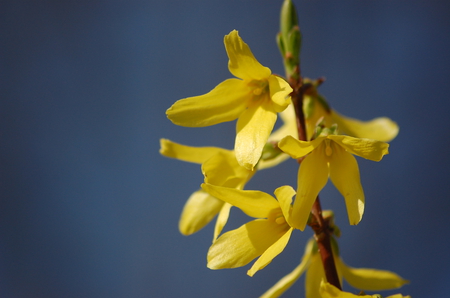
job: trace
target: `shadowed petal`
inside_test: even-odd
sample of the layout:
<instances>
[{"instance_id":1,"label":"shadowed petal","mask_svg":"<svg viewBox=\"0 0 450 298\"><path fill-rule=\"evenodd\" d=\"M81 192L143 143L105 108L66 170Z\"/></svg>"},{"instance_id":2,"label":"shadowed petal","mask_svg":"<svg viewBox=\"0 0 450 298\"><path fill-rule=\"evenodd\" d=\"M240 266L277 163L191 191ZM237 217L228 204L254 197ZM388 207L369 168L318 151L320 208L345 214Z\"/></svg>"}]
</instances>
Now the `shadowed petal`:
<instances>
[{"instance_id":1,"label":"shadowed petal","mask_svg":"<svg viewBox=\"0 0 450 298\"><path fill-rule=\"evenodd\" d=\"M306 155L312 151L316 148L320 146L320 145L326 137L319 137L312 141L301 141L289 135L284 138L280 141L278 145L280 149L291 156L292 158L297 159Z\"/></svg>"},{"instance_id":2,"label":"shadowed petal","mask_svg":"<svg viewBox=\"0 0 450 298\"><path fill-rule=\"evenodd\" d=\"M200 230L214 218L221 209L224 204L224 202L215 198L204 191L200 190L195 192L190 196L185 205L183 209L179 223L179 228L180 232L184 235L190 235Z\"/></svg>"},{"instance_id":3,"label":"shadowed petal","mask_svg":"<svg viewBox=\"0 0 450 298\"><path fill-rule=\"evenodd\" d=\"M204 183L201 186L204 190L213 196L228 203L241 209L243 212L252 217L259 218L267 218L273 209L279 208L279 203L273 197L266 193L260 191L240 190L226 187L222 187Z\"/></svg>"},{"instance_id":4,"label":"shadowed petal","mask_svg":"<svg viewBox=\"0 0 450 298\"><path fill-rule=\"evenodd\" d=\"M303 231L304 230L313 204L319 193L326 184L328 180L328 167L327 162L323 155L320 149L315 150L304 159L299 167L298 178L298 185L296 198L294 202L292 213L290 219L291 224L295 227Z\"/></svg>"},{"instance_id":5,"label":"shadowed petal","mask_svg":"<svg viewBox=\"0 0 450 298\"><path fill-rule=\"evenodd\" d=\"M172 105L166 112L167 117L176 125L191 127L201 127L213 125L224 122L235 120L245 109L249 99L251 99L249 86L241 80L235 79L228 79L221 83L208 93L200 96L191 97L179 100Z\"/></svg>"},{"instance_id":6,"label":"shadowed petal","mask_svg":"<svg viewBox=\"0 0 450 298\"><path fill-rule=\"evenodd\" d=\"M335 186L344 197L345 199L350 225L355 225L359 223L364 213L364 205L365 201L363 189L361 185L358 165L356 159L351 154L347 152L341 147L335 143L331 142L332 153L329 164L330 178Z\"/></svg>"},{"instance_id":7,"label":"shadowed petal","mask_svg":"<svg viewBox=\"0 0 450 298\"><path fill-rule=\"evenodd\" d=\"M397 135L399 131L399 128L397 124L389 118L385 117L376 118L372 120L368 121L362 121L344 116L340 114L335 111L332 111L332 117L334 122L338 124L338 127L341 132L357 138L365 138L372 139L384 142L388 142L394 139Z\"/></svg>"},{"instance_id":8,"label":"shadowed petal","mask_svg":"<svg viewBox=\"0 0 450 298\"><path fill-rule=\"evenodd\" d=\"M224 42L225 46L229 59L229 65L228 63L229 70L233 75L239 78L248 80L249 79L259 80L266 79L270 76L271 72L269 68L263 66L256 60L251 51L249 47L241 38L236 30L234 30L224 37Z\"/></svg>"},{"instance_id":9,"label":"shadowed petal","mask_svg":"<svg viewBox=\"0 0 450 298\"><path fill-rule=\"evenodd\" d=\"M264 252L253 265L247 273L249 276L253 276L256 272L262 269L268 265L274 258L282 252L288 243L289 240L292 233L293 229L287 225L283 225L287 228L287 231L273 244L266 250Z\"/></svg>"},{"instance_id":10,"label":"shadowed petal","mask_svg":"<svg viewBox=\"0 0 450 298\"><path fill-rule=\"evenodd\" d=\"M198 163L202 163L218 153L222 152L226 154L232 151L221 148L215 147L194 147L182 145L171 141L167 139L160 139L160 154L164 155L164 156L181 160L188 162Z\"/></svg>"},{"instance_id":11,"label":"shadowed petal","mask_svg":"<svg viewBox=\"0 0 450 298\"><path fill-rule=\"evenodd\" d=\"M362 290L372 291L387 290L395 289L400 287L410 282L403 279L398 275L392 272L384 270L371 269L365 268L356 268L348 267L340 258L336 258L336 265L340 267L340 271L341 271L344 278L352 287Z\"/></svg>"},{"instance_id":12,"label":"shadowed petal","mask_svg":"<svg viewBox=\"0 0 450 298\"><path fill-rule=\"evenodd\" d=\"M325 275L323 267L321 258L319 253L315 253L317 254L312 255L310 265L306 273L305 280L305 293L306 291L305 298L314 298L323 297L319 293L320 284L322 279L325 279Z\"/></svg>"},{"instance_id":13,"label":"shadowed petal","mask_svg":"<svg viewBox=\"0 0 450 298\"><path fill-rule=\"evenodd\" d=\"M246 265L254 259L259 256L280 238L285 234L286 230L282 230L283 226L269 221L265 219L257 219L246 224L235 230L230 231L222 235L213 243L208 252L207 258L208 262L207 266L211 269L237 268Z\"/></svg>"},{"instance_id":14,"label":"shadowed petal","mask_svg":"<svg viewBox=\"0 0 450 298\"><path fill-rule=\"evenodd\" d=\"M265 145L277 119L277 113L270 108L271 104L270 102L259 105L254 105L246 110L238 119L236 129L237 131L235 143L235 151L236 157L239 163L246 168L252 170L259 160L261 156L264 145Z\"/></svg>"},{"instance_id":15,"label":"shadowed petal","mask_svg":"<svg viewBox=\"0 0 450 298\"><path fill-rule=\"evenodd\" d=\"M355 155L374 161L380 161L384 155L388 154L389 144L382 142L370 139L363 139L346 136L340 135L330 135L327 137L337 143L344 148L349 152Z\"/></svg>"}]
</instances>

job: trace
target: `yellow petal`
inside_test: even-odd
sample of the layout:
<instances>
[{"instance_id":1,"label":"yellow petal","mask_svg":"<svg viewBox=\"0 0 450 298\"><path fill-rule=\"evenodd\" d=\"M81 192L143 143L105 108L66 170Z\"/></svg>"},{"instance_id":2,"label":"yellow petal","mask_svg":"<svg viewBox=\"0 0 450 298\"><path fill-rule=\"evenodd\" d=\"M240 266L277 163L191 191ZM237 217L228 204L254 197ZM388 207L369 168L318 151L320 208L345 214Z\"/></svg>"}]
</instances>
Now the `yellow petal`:
<instances>
[{"instance_id":1,"label":"yellow petal","mask_svg":"<svg viewBox=\"0 0 450 298\"><path fill-rule=\"evenodd\" d=\"M287 136L281 140L278 145L280 149L290 155L292 158L297 159L306 155L312 151L319 146L326 137L319 137L312 141L301 141L290 136Z\"/></svg>"},{"instance_id":2,"label":"yellow petal","mask_svg":"<svg viewBox=\"0 0 450 298\"><path fill-rule=\"evenodd\" d=\"M303 160L300 166L298 174L298 183L297 194L294 203L290 221L293 226L303 231L304 230L313 204L319 193L326 184L328 180L328 167L327 162L320 149L315 150Z\"/></svg>"},{"instance_id":3,"label":"yellow petal","mask_svg":"<svg viewBox=\"0 0 450 298\"><path fill-rule=\"evenodd\" d=\"M289 104L291 103L291 99L290 94L293 90L287 82L283 78L273 75L269 76L269 83L270 95L274 108L276 112L281 112L286 109Z\"/></svg>"},{"instance_id":4,"label":"yellow petal","mask_svg":"<svg viewBox=\"0 0 450 298\"><path fill-rule=\"evenodd\" d=\"M195 192L190 196L185 205L183 209L179 223L179 228L180 232L184 235L190 235L200 230L214 218L221 209L224 204L224 202L215 198L202 190L200 190Z\"/></svg>"},{"instance_id":5,"label":"yellow petal","mask_svg":"<svg viewBox=\"0 0 450 298\"><path fill-rule=\"evenodd\" d=\"M315 253L311 258L311 262L309 267L307 270L305 278L305 298L316 298L320 297L319 290L322 279L325 279L325 275L323 267L321 258L319 253Z\"/></svg>"},{"instance_id":6,"label":"yellow petal","mask_svg":"<svg viewBox=\"0 0 450 298\"><path fill-rule=\"evenodd\" d=\"M235 143L235 152L238 162L247 169L252 170L259 160L261 156L263 148L266 143L275 123L278 115L270 108L271 104L263 101L261 105L255 105L247 109L239 118L237 124L237 131Z\"/></svg>"},{"instance_id":7,"label":"yellow petal","mask_svg":"<svg viewBox=\"0 0 450 298\"><path fill-rule=\"evenodd\" d=\"M232 151L216 147L194 147L182 145L171 141L167 139L160 139L160 153L164 156L181 160L189 162L198 163L202 163L220 152L226 153Z\"/></svg>"},{"instance_id":8,"label":"yellow petal","mask_svg":"<svg viewBox=\"0 0 450 298\"><path fill-rule=\"evenodd\" d=\"M280 296L288 289L292 286L308 267L311 261L312 249L314 239L313 241L309 241L307 245L301 262L292 272L285 276L280 280L259 298L276 298Z\"/></svg>"},{"instance_id":9,"label":"yellow petal","mask_svg":"<svg viewBox=\"0 0 450 298\"><path fill-rule=\"evenodd\" d=\"M208 126L237 119L241 113L245 110L248 101L252 98L249 87L242 80L234 79L228 79L221 83L208 93L200 96L191 97L179 100L172 105L166 112L167 117L176 125L191 127L201 127Z\"/></svg>"},{"instance_id":10,"label":"yellow petal","mask_svg":"<svg viewBox=\"0 0 450 298\"><path fill-rule=\"evenodd\" d=\"M223 229L223 228L227 222L232 205L228 203L224 203L218 215L215 226L214 231L213 242L218 238Z\"/></svg>"},{"instance_id":11,"label":"yellow petal","mask_svg":"<svg viewBox=\"0 0 450 298\"><path fill-rule=\"evenodd\" d=\"M346 292L344 292L340 290L336 287L322 280L320 284L320 290L319 288L320 295L316 296L318 297L325 298L356 298L363 297L369 298L373 297L369 295L365 295L359 296L361 295L356 295Z\"/></svg>"},{"instance_id":12,"label":"yellow petal","mask_svg":"<svg viewBox=\"0 0 450 298\"><path fill-rule=\"evenodd\" d=\"M347 266L340 258L336 260L337 266L339 266L345 280L353 287L357 289L370 291L389 290L399 288L406 284L410 282L403 279L398 275L392 272L384 270L371 269L367 268L354 268Z\"/></svg>"},{"instance_id":13,"label":"yellow petal","mask_svg":"<svg viewBox=\"0 0 450 298\"><path fill-rule=\"evenodd\" d=\"M355 155L374 161L380 161L384 155L388 154L389 144L382 142L370 139L363 139L357 138L341 135L330 135L327 137L337 143L344 148L349 152Z\"/></svg>"},{"instance_id":14,"label":"yellow petal","mask_svg":"<svg viewBox=\"0 0 450 298\"><path fill-rule=\"evenodd\" d=\"M252 176L254 173L239 165L236 159L235 155L233 151L220 152L213 156L207 160L202 164L202 171L205 177L205 182L211 184L220 186L224 186L234 188L242 188L245 184Z\"/></svg>"},{"instance_id":15,"label":"yellow petal","mask_svg":"<svg viewBox=\"0 0 450 298\"><path fill-rule=\"evenodd\" d=\"M241 38L236 30L234 30L224 37L224 42L227 53L229 58L229 62L228 66L231 73L235 76L242 79L250 79L259 80L266 79L270 76L271 72L269 68L263 66L256 60L251 51L249 47Z\"/></svg>"},{"instance_id":16,"label":"yellow petal","mask_svg":"<svg viewBox=\"0 0 450 298\"><path fill-rule=\"evenodd\" d=\"M338 124L338 128L341 133L347 134L354 137L361 138L365 138L372 139L384 142L388 142L395 138L399 132L399 128L397 124L389 118L385 117L376 118L369 121L362 121L355 119L346 117L340 114L335 111L332 111L332 117L334 122Z\"/></svg>"},{"instance_id":17,"label":"yellow petal","mask_svg":"<svg viewBox=\"0 0 450 298\"><path fill-rule=\"evenodd\" d=\"M294 189L290 186L282 186L278 188L277 188L274 193L280 205L283 215L288 223L290 224L290 214L291 210L292 198L296 193Z\"/></svg>"},{"instance_id":18,"label":"yellow petal","mask_svg":"<svg viewBox=\"0 0 450 298\"><path fill-rule=\"evenodd\" d=\"M279 113L279 115L284 123L283 125L276 130L272 132L268 139L268 142L279 142L283 138L289 135L293 136L294 138L298 139L298 132L296 123L295 112L293 105L289 105L283 112ZM268 160L260 160L257 166L258 169L264 169L268 168L273 167L281 163L290 158L289 154L281 153L276 157L272 159Z\"/></svg>"},{"instance_id":19,"label":"yellow petal","mask_svg":"<svg viewBox=\"0 0 450 298\"><path fill-rule=\"evenodd\" d=\"M329 164L330 178L335 186L344 197L345 199L350 225L355 225L359 223L363 215L365 199L363 189L361 185L358 165L356 160L353 156L338 145L331 142L332 154L331 153Z\"/></svg>"},{"instance_id":20,"label":"yellow petal","mask_svg":"<svg viewBox=\"0 0 450 298\"><path fill-rule=\"evenodd\" d=\"M261 254L281 237L285 234L285 230L280 230L280 225L265 219L257 219L246 224L235 230L230 231L222 235L213 243L208 252L207 258L208 262L207 266L211 269L236 268L246 265Z\"/></svg>"},{"instance_id":21,"label":"yellow petal","mask_svg":"<svg viewBox=\"0 0 450 298\"><path fill-rule=\"evenodd\" d=\"M293 229L285 225L288 229L281 238L280 238L265 251L258 259L247 273L249 276L253 276L256 272L262 269L266 266L278 255L282 252L288 243L289 240L292 233Z\"/></svg>"},{"instance_id":22,"label":"yellow petal","mask_svg":"<svg viewBox=\"0 0 450 298\"><path fill-rule=\"evenodd\" d=\"M266 193L259 191L241 190L230 188L217 186L205 183L201 185L204 190L213 196L228 203L241 209L243 212L252 217L259 218L267 218L273 209L279 208L279 203L273 197Z\"/></svg>"}]
</instances>

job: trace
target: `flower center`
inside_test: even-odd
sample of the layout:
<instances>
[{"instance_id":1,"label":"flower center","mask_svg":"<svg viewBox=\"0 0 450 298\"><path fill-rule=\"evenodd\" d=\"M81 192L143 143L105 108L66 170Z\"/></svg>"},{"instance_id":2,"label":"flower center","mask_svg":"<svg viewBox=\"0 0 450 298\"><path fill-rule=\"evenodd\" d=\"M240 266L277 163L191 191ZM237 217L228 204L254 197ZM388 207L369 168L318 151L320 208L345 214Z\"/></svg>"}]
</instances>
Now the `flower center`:
<instances>
[{"instance_id":1,"label":"flower center","mask_svg":"<svg viewBox=\"0 0 450 298\"><path fill-rule=\"evenodd\" d=\"M278 208L273 210L272 210L270 214L269 215L268 219L275 222L277 224L281 225L286 223L286 219L285 219L283 214L280 208Z\"/></svg>"},{"instance_id":2,"label":"flower center","mask_svg":"<svg viewBox=\"0 0 450 298\"><path fill-rule=\"evenodd\" d=\"M254 99L258 100L260 96L265 93L269 91L268 81L266 80L252 80L249 84L249 85L252 89L252 92L254 96Z\"/></svg>"}]
</instances>

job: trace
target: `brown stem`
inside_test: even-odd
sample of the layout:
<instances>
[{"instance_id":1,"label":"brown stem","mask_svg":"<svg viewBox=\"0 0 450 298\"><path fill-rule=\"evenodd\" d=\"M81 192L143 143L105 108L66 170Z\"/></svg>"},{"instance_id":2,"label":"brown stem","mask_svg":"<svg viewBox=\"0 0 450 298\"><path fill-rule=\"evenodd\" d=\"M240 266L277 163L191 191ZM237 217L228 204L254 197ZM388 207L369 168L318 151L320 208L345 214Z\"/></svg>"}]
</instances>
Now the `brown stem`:
<instances>
[{"instance_id":1,"label":"brown stem","mask_svg":"<svg viewBox=\"0 0 450 298\"><path fill-rule=\"evenodd\" d=\"M311 212L311 220L309 224L315 233L315 239L318 245L318 249L323 263L325 275L328 282L339 289L342 289L337 272L331 245L330 237L330 230L327 221L323 218L319 195L316 199ZM288 77L289 82L293 90L291 94L292 101L295 109L299 140L307 141L306 127L303 109L303 98L305 86L303 85L299 65L295 70L295 74ZM298 160L299 164L304 159L302 158Z\"/></svg>"}]
</instances>

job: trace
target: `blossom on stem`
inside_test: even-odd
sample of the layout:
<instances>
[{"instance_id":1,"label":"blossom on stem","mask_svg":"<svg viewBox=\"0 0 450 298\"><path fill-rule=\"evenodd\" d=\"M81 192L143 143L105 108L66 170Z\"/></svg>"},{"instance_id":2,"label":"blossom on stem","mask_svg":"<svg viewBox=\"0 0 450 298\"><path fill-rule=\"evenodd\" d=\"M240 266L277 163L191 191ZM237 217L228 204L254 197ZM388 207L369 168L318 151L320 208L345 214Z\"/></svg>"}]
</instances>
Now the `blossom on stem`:
<instances>
[{"instance_id":1,"label":"blossom on stem","mask_svg":"<svg viewBox=\"0 0 450 298\"><path fill-rule=\"evenodd\" d=\"M312 141L300 141L290 136L283 138L278 145L280 149L296 159L306 156L299 167L298 178L297 193L291 216L294 227L303 231L305 227L313 204L321 189L325 186L329 177L345 199L350 224L355 225L359 223L362 217L364 210L365 199L363 190L361 185L358 164L353 154L370 160L377 161L381 160L384 155L388 153L388 144L383 142L367 139L362 139L340 135L321 135Z\"/></svg>"},{"instance_id":2,"label":"blossom on stem","mask_svg":"<svg viewBox=\"0 0 450 298\"><path fill-rule=\"evenodd\" d=\"M161 139L160 142L161 147L160 152L163 156L179 159L184 161L202 164L202 172L206 176L205 181L216 185L221 185L234 188L242 189L248 181L253 176L254 172L240 166L237 162L233 151L215 147L192 147L179 144L166 139ZM179 223L179 230L184 235L190 235L198 231L208 224L218 214L215 228L214 239L219 235L228 218L229 211L231 206L200 189L192 194L187 201L183 209Z\"/></svg>"},{"instance_id":3,"label":"blossom on stem","mask_svg":"<svg viewBox=\"0 0 450 298\"><path fill-rule=\"evenodd\" d=\"M259 191L247 191L211 185L206 183L201 186L206 192L239 208L248 215L257 219L249 222L234 230L227 232L222 235L213 243L208 252L207 258L208 262L208 268L213 269L235 268L244 266L251 262L255 258L259 257L247 273L249 276L253 276L258 270L262 269L266 266L279 254L283 251L287 244L294 228L290 224L290 210L293 197L295 193L294 189L289 186L283 186L276 189L274 193L278 200L266 193Z\"/></svg>"},{"instance_id":4,"label":"blossom on stem","mask_svg":"<svg viewBox=\"0 0 450 298\"><path fill-rule=\"evenodd\" d=\"M317 247L314 239L311 239L307 244L300 264L290 273L277 282L274 286L264 293L260 298L275 298L280 296L294 284L299 279L302 274L306 272L305 285L306 298L342 297L340 296L323 296L321 291L321 281L326 279L320 255L317 250ZM342 283L342 278L346 280L351 286L359 290L376 291L396 289L409 282L403 279L395 273L389 271L383 270L364 268L354 268L346 265L339 256L333 253L336 265L336 269L340 278Z\"/></svg>"},{"instance_id":5,"label":"blossom on stem","mask_svg":"<svg viewBox=\"0 0 450 298\"><path fill-rule=\"evenodd\" d=\"M260 158L263 148L272 130L277 118L277 113L283 111L291 102L289 95L293 90L285 80L272 74L270 69L261 65L255 58L247 44L240 37L234 29L230 34L225 36L224 42L229 59L228 67L230 72L237 78L228 79L221 83L208 93L203 95L181 99L171 106L166 112L168 118L175 124L190 127L203 127L237 119L235 146L235 154L240 165L252 170Z\"/></svg>"}]
</instances>

